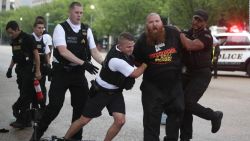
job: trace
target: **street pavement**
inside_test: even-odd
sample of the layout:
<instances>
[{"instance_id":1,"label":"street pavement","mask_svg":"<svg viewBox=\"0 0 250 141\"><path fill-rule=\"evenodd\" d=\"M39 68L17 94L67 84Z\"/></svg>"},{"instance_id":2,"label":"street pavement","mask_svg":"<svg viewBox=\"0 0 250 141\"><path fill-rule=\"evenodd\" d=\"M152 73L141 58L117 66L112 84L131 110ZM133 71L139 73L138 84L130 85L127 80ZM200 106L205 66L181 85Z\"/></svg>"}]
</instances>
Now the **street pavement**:
<instances>
[{"instance_id":1,"label":"street pavement","mask_svg":"<svg viewBox=\"0 0 250 141\"><path fill-rule=\"evenodd\" d=\"M250 139L250 87L250 78L246 77L244 73L237 72L224 73L220 72L218 73L224 75L219 75L217 79L212 79L212 80L208 89L200 101L200 104L210 107L216 110L221 110L224 112L224 116L221 129L218 133L214 134L211 133L211 122L204 120L194 116L194 130L193 141L249 141ZM0 129L5 128L11 131L7 133L0 133L0 141L28 141L32 133L33 129L29 128L21 130L15 129L9 126L10 122L14 121L12 114L11 106L16 100L18 96L18 91L16 83L16 77L13 69L13 77L8 80L5 76L11 57L11 50L9 46L0 46L0 63L1 61L0 70ZM126 107L126 123L114 141L143 141L143 129L142 120L143 114L141 102L141 93L139 89L141 81L141 77L137 79L134 89L124 92ZM100 141L104 139L106 132L113 120L108 114L105 108L102 116L91 121L83 130L83 139L86 140ZM67 92L64 105L59 115L51 124L43 137L50 137L51 135L55 135L61 137L64 135L70 124L71 118L72 108L70 104L70 94ZM161 125L161 130L160 139L162 140L164 134L164 125ZM94 77L87 73L88 80L94 79ZM49 88L49 83L48 81L47 88Z\"/></svg>"}]
</instances>

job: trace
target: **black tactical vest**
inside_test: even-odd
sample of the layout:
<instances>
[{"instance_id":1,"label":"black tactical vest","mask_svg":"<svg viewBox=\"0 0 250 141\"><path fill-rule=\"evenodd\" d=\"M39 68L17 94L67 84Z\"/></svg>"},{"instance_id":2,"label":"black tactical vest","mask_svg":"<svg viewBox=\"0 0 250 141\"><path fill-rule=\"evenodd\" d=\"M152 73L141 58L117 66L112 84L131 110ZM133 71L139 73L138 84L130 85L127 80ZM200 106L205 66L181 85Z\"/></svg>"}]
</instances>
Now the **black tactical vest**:
<instances>
[{"instance_id":1,"label":"black tactical vest","mask_svg":"<svg viewBox=\"0 0 250 141\"><path fill-rule=\"evenodd\" d=\"M38 51L40 58L40 64L45 64L46 60L45 53L45 47L46 47L43 41L43 37L40 41L36 41Z\"/></svg>"},{"instance_id":2,"label":"black tactical vest","mask_svg":"<svg viewBox=\"0 0 250 141\"><path fill-rule=\"evenodd\" d=\"M32 52L29 52L29 50L25 44L24 41L24 36L29 36L29 35L23 32L21 32L21 33L18 38L19 39L15 39L9 44L12 46L12 50L13 56L12 55L13 62L18 64L20 66L29 64L32 65L33 63L33 56Z\"/></svg>"},{"instance_id":3,"label":"black tactical vest","mask_svg":"<svg viewBox=\"0 0 250 141\"><path fill-rule=\"evenodd\" d=\"M109 83L110 84L114 85L120 88L121 89L128 87L128 89L131 89L134 83L135 79L130 77L125 77L122 73L118 72L115 72L111 70L110 69L108 66L108 62L113 58L117 58L121 59L125 61L132 66L134 65L133 61L131 56L124 55L122 52L116 50L116 47L112 47L108 54L107 55L104 61L104 64L100 72L100 75L101 79Z\"/></svg>"},{"instance_id":4,"label":"black tactical vest","mask_svg":"<svg viewBox=\"0 0 250 141\"><path fill-rule=\"evenodd\" d=\"M211 64L212 56L211 58L212 50L212 44L211 42L211 47L207 47L206 44L204 44L206 47L204 47L204 49L196 51L190 51L184 50L183 57L184 64L185 64L188 69L198 69L202 68L211 67L212 63ZM202 34L206 34L209 32L207 31L203 30L195 34L193 34L189 32L187 32L187 37L192 40L193 40L199 37L201 33Z\"/></svg>"},{"instance_id":5,"label":"black tactical vest","mask_svg":"<svg viewBox=\"0 0 250 141\"><path fill-rule=\"evenodd\" d=\"M91 59L91 55L89 46L87 38L87 34L88 26L84 24L81 24L81 28L78 33L75 33L70 26L66 20L65 22L64 22L60 24L63 28L65 32L65 38L67 46L67 49L77 57L85 61L90 61ZM61 63L65 65L67 65L71 62L63 58L59 53L58 49L56 48L55 47L54 53L54 57Z\"/></svg>"}]
</instances>

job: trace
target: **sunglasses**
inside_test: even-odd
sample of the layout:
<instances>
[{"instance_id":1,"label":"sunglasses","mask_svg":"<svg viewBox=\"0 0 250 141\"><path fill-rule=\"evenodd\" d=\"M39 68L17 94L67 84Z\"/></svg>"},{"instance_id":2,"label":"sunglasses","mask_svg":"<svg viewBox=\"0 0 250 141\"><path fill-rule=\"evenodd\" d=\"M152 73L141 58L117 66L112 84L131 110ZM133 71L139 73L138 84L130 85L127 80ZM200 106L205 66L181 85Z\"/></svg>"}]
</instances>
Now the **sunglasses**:
<instances>
[{"instance_id":1,"label":"sunglasses","mask_svg":"<svg viewBox=\"0 0 250 141\"><path fill-rule=\"evenodd\" d=\"M193 20L196 20L198 22L203 22L204 20L197 16L193 16Z\"/></svg>"}]
</instances>

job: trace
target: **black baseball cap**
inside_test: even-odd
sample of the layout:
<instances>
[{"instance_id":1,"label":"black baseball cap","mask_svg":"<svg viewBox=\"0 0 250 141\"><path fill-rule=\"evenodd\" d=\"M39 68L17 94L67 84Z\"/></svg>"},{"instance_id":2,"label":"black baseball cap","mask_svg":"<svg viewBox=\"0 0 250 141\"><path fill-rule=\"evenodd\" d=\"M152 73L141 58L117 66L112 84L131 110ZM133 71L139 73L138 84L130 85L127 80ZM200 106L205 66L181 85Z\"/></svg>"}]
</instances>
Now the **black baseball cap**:
<instances>
[{"instance_id":1,"label":"black baseball cap","mask_svg":"<svg viewBox=\"0 0 250 141\"><path fill-rule=\"evenodd\" d=\"M208 19L208 14L205 10L201 9L197 10L194 12L194 13L193 17L197 17L205 21L209 20Z\"/></svg>"}]
</instances>

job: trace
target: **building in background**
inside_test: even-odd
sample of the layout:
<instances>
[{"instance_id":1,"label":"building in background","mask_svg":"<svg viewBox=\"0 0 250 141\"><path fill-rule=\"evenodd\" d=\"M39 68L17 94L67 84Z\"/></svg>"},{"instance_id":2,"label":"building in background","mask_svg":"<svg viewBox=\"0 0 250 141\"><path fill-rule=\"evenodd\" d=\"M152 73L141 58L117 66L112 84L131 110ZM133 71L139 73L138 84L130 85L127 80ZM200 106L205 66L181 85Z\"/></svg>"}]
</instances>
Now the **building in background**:
<instances>
[{"instance_id":1,"label":"building in background","mask_svg":"<svg viewBox=\"0 0 250 141\"><path fill-rule=\"evenodd\" d=\"M4 11L13 10L15 9L15 0L0 0L0 11Z\"/></svg>"},{"instance_id":2,"label":"building in background","mask_svg":"<svg viewBox=\"0 0 250 141\"><path fill-rule=\"evenodd\" d=\"M31 7L43 4L49 3L53 1L54 0L0 0L0 11L3 11L14 10L18 8L23 6L27 6Z\"/></svg>"}]
</instances>

